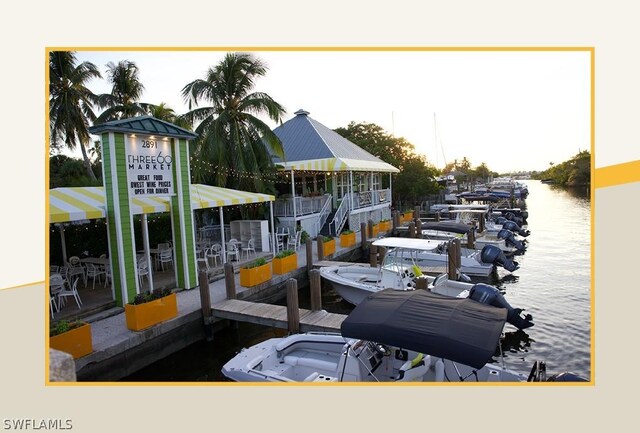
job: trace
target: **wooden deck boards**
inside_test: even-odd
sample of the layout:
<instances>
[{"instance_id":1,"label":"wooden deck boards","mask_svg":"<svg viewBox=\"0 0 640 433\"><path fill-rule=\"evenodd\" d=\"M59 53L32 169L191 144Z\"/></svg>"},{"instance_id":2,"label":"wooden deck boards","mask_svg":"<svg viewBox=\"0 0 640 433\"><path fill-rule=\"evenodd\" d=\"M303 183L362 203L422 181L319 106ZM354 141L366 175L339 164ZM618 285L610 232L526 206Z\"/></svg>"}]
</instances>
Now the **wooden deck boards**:
<instances>
[{"instance_id":1,"label":"wooden deck boards","mask_svg":"<svg viewBox=\"0 0 640 433\"><path fill-rule=\"evenodd\" d=\"M247 322L285 329L288 327L286 306L267 304L237 300L225 300L212 305L212 312L215 317L238 321ZM339 332L341 323L346 317L346 315L331 313L324 311L312 311L304 309L300 309L300 328L301 332L315 331L322 331Z\"/></svg>"}]
</instances>

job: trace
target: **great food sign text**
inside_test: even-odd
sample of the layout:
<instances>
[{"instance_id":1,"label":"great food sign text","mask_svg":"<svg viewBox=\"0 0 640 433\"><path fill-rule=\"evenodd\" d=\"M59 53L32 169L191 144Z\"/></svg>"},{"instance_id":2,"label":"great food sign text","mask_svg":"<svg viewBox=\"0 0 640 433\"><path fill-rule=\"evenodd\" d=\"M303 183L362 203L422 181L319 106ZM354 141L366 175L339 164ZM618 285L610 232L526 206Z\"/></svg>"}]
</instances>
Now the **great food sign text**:
<instances>
[{"instance_id":1,"label":"great food sign text","mask_svg":"<svg viewBox=\"0 0 640 433\"><path fill-rule=\"evenodd\" d=\"M163 139L152 136L129 136L126 148L128 181L129 185L130 196L160 196L173 195L172 157L169 139Z\"/></svg>"}]
</instances>

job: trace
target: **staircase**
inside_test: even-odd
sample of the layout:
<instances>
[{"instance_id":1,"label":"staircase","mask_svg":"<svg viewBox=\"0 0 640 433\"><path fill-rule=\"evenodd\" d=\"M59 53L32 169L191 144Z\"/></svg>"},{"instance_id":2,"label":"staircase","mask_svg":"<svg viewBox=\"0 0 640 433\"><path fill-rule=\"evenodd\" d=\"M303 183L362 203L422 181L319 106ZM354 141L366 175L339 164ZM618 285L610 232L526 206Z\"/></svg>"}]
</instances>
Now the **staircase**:
<instances>
[{"instance_id":1,"label":"staircase","mask_svg":"<svg viewBox=\"0 0 640 433\"><path fill-rule=\"evenodd\" d=\"M323 226L320 230L319 234L323 235L324 236L328 236L332 235L330 232L330 226L336 213L336 210L332 210L328 217L327 218L324 225Z\"/></svg>"}]
</instances>

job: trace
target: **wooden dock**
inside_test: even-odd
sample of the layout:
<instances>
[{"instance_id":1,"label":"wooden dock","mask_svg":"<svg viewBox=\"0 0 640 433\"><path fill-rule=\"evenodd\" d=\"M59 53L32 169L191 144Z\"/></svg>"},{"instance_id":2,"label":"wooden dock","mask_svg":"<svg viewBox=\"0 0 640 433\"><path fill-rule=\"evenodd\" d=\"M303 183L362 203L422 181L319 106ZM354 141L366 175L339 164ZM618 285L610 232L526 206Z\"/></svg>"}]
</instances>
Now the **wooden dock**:
<instances>
[{"instance_id":1,"label":"wooden dock","mask_svg":"<svg viewBox=\"0 0 640 433\"><path fill-rule=\"evenodd\" d=\"M228 299L212 305L212 312L214 317L257 324L285 329L288 329L287 307L283 306L259 303L232 299ZM299 312L300 320L299 324L300 328L300 332L318 331L323 332L340 332L340 325L347 316L341 314L329 313L323 310L315 311L300 309Z\"/></svg>"}]
</instances>

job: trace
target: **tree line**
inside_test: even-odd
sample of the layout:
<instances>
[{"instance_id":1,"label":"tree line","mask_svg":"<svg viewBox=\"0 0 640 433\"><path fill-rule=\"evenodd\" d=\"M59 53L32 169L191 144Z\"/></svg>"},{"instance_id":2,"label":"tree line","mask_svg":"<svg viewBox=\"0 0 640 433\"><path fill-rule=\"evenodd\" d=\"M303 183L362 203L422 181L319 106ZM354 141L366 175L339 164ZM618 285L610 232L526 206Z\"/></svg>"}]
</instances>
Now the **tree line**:
<instances>
[{"instance_id":1,"label":"tree line","mask_svg":"<svg viewBox=\"0 0 640 433\"><path fill-rule=\"evenodd\" d=\"M561 163L557 164L550 162L550 167L544 171L532 173L532 178L547 181L562 186L590 186L591 174L591 156L590 151L580 151L570 159Z\"/></svg>"},{"instance_id":2,"label":"tree line","mask_svg":"<svg viewBox=\"0 0 640 433\"><path fill-rule=\"evenodd\" d=\"M51 51L49 58L50 180L50 187L93 185L101 185L101 154L99 142L91 142L89 127L113 120L143 115L151 115L195 132L199 137L190 145L192 177L193 182L274 194L277 169L272 162L271 154L283 157L282 144L261 116L281 124L287 110L271 96L256 89L256 81L267 74L267 67L259 58L247 53L227 53L219 63L209 68L203 76L185 84L180 93L189 108L188 113L178 114L164 102L154 103L140 101L144 91L137 65L129 60L106 64L106 79L110 86L110 93L96 95L87 86L92 79L104 79L97 66L89 62L79 62L74 51ZM374 123L351 123L334 131L401 171L393 177L393 201L419 203L424 197L438 193L441 187L436 181L437 176L454 170L472 173L479 178L485 178L492 173L484 163L472 170L468 159L450 164L442 171L430 164L425 156L416 153L414 145L402 137L394 137ZM82 161L59 154L65 147L73 151L80 146ZM383 188L390 181L383 176Z\"/></svg>"}]
</instances>

